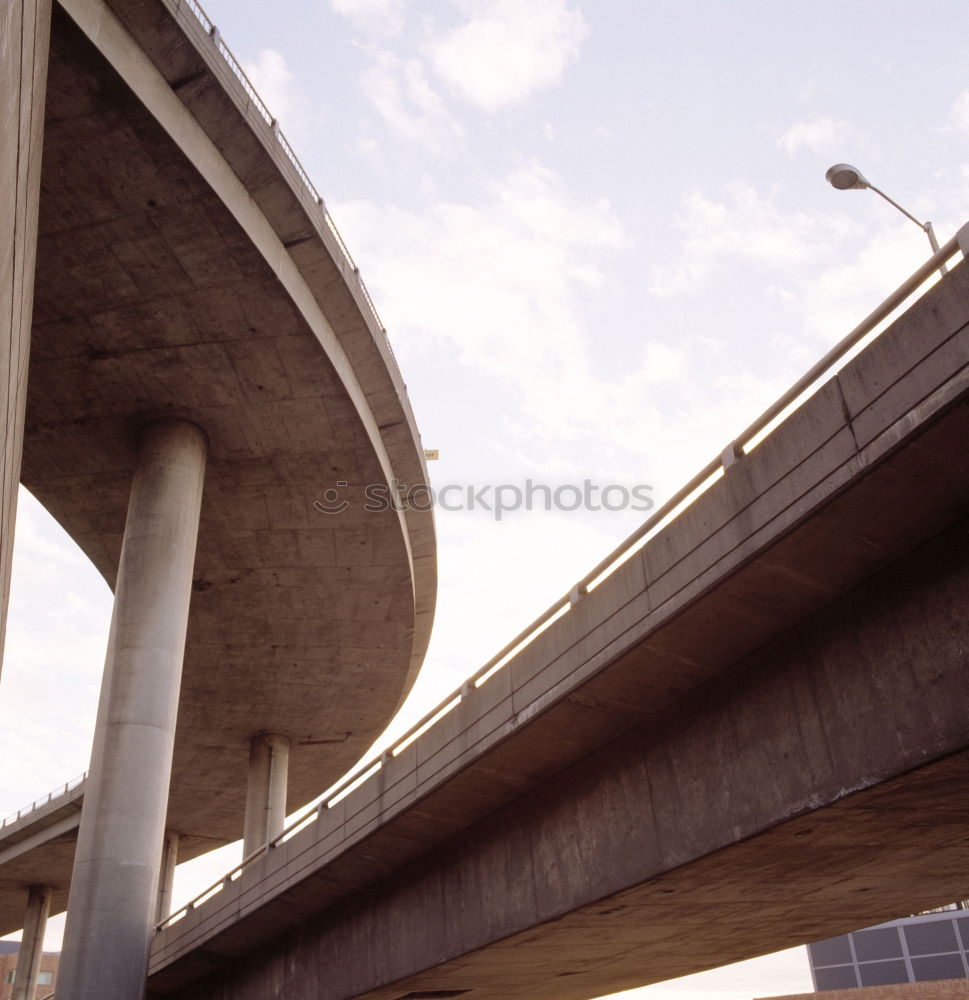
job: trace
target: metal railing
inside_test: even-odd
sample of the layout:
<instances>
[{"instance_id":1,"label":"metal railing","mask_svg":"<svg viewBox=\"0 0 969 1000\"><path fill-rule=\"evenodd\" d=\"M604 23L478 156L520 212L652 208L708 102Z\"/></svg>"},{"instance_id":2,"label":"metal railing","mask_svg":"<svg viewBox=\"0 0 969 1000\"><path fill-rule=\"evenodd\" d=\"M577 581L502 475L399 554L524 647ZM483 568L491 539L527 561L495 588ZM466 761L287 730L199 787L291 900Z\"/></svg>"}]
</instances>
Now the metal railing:
<instances>
[{"instance_id":1,"label":"metal railing","mask_svg":"<svg viewBox=\"0 0 969 1000\"><path fill-rule=\"evenodd\" d=\"M48 804L56 798L66 794L83 783L89 772L85 772L53 790L46 795L37 799L0 821L0 830L12 824L36 810Z\"/></svg>"},{"instance_id":2,"label":"metal railing","mask_svg":"<svg viewBox=\"0 0 969 1000\"><path fill-rule=\"evenodd\" d=\"M338 261L348 281L355 284L370 315L363 314L375 342L382 348L385 360L401 391L406 393L406 387L386 330L360 274L360 271L327 208L324 200L313 184L282 131L250 80L222 38L218 29L196 0L170 0L172 8L176 13L183 8L187 9L211 40L215 49L241 85L249 101L271 133L276 143L283 152L302 186L319 208L326 227L332 236L342 260Z\"/></svg>"},{"instance_id":3,"label":"metal railing","mask_svg":"<svg viewBox=\"0 0 969 1000\"><path fill-rule=\"evenodd\" d=\"M533 640L663 528L755 446L768 435L785 412L802 404L819 386L820 378L830 374L849 352L933 276L940 265L959 252L969 258L969 222L849 334L833 347L800 379L628 537L593 568L565 595L560 598L444 699L375 758L367 758L327 792L275 838L251 853L219 880L156 926L160 930L178 921L240 876L244 869L314 821L374 775L483 684Z\"/></svg>"}]
</instances>

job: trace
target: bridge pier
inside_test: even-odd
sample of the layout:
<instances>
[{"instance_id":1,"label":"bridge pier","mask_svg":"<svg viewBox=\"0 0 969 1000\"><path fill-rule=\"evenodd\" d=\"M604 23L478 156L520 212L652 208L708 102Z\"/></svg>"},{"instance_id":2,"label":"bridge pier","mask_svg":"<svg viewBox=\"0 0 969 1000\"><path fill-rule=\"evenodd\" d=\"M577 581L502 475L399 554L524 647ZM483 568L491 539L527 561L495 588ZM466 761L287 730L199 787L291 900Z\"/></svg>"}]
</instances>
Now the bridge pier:
<instances>
[{"instance_id":1,"label":"bridge pier","mask_svg":"<svg viewBox=\"0 0 969 1000\"><path fill-rule=\"evenodd\" d=\"M43 952L43 944L46 926L49 913L52 889L46 886L31 886L29 891L22 938L14 980L11 1000L34 1000L37 986Z\"/></svg>"},{"instance_id":2,"label":"bridge pier","mask_svg":"<svg viewBox=\"0 0 969 1000\"><path fill-rule=\"evenodd\" d=\"M247 857L281 833L285 823L290 740L278 734L259 734L250 740L250 751L246 808L244 827L243 857Z\"/></svg>"},{"instance_id":3,"label":"bridge pier","mask_svg":"<svg viewBox=\"0 0 969 1000\"><path fill-rule=\"evenodd\" d=\"M183 421L161 421L145 427L131 489L90 768L77 844L58 990L59 1000L136 1000L144 994L147 957L156 909L160 859L166 819L173 746L207 448L205 435L196 425Z\"/></svg>"},{"instance_id":4,"label":"bridge pier","mask_svg":"<svg viewBox=\"0 0 969 1000\"><path fill-rule=\"evenodd\" d=\"M4 124L4 138L0 146L0 417L3 441L0 452L0 660L3 650L22 450L37 238L39 191L52 0L9 0L0 12L0 119Z\"/></svg>"}]
</instances>

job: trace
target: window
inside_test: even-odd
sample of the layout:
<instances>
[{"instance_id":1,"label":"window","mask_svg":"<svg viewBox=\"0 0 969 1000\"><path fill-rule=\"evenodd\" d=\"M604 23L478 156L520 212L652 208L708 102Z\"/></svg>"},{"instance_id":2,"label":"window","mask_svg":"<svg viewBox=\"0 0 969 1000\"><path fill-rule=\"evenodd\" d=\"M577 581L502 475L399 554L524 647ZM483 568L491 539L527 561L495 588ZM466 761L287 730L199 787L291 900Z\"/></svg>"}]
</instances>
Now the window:
<instances>
[{"instance_id":1,"label":"window","mask_svg":"<svg viewBox=\"0 0 969 1000\"><path fill-rule=\"evenodd\" d=\"M12 969L7 971L5 979L6 984L13 983L15 975L15 970Z\"/></svg>"},{"instance_id":2,"label":"window","mask_svg":"<svg viewBox=\"0 0 969 1000\"><path fill-rule=\"evenodd\" d=\"M50 971L43 971L38 973L38 985L51 985L53 981L53 973Z\"/></svg>"}]
</instances>

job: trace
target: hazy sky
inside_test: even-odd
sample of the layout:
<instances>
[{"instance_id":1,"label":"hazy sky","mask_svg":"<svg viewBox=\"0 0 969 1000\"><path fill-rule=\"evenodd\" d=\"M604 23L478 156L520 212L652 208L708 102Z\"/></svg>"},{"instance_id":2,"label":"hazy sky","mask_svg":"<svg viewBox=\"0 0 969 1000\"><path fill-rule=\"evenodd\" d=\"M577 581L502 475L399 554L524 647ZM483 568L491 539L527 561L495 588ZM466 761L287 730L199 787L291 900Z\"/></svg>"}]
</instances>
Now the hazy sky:
<instances>
[{"instance_id":1,"label":"hazy sky","mask_svg":"<svg viewBox=\"0 0 969 1000\"><path fill-rule=\"evenodd\" d=\"M658 503L668 496L924 260L929 250L924 234L871 192L837 192L824 183L824 169L837 160L852 162L946 240L969 215L969 9L964 2L672 2L627 0L302 0L271 5L253 0L208 0L207 11L263 96L323 196L361 269L397 353L426 447L441 450L430 470L434 486L593 483L650 486ZM23 492L2 694L1 753L0 814L14 809L85 769L110 611L108 588ZM429 707L552 602L639 522L641 512L518 512L497 521L487 511L438 511L440 595L434 637L407 719ZM811 989L801 952L643 992L649 998L730 1000ZM179 880L188 896L236 860L232 849Z\"/></svg>"}]
</instances>

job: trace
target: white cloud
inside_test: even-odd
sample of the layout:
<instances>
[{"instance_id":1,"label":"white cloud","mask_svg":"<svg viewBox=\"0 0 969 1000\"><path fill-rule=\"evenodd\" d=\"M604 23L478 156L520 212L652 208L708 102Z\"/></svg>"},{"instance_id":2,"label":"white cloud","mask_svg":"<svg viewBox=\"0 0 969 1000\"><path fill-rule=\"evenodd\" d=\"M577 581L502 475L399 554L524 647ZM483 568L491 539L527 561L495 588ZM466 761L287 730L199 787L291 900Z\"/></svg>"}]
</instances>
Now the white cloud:
<instances>
[{"instance_id":1,"label":"white cloud","mask_svg":"<svg viewBox=\"0 0 969 1000\"><path fill-rule=\"evenodd\" d=\"M800 305L806 331L822 342L831 343L845 335L910 275L931 253L928 242L915 226L905 220L893 221L871 235L850 259L807 276L801 284Z\"/></svg>"},{"instance_id":2,"label":"white cloud","mask_svg":"<svg viewBox=\"0 0 969 1000\"><path fill-rule=\"evenodd\" d=\"M271 114L278 119L284 119L295 107L297 100L293 87L293 77L283 56L277 51L270 49L264 49L259 52L256 61L245 64L243 68L250 81Z\"/></svg>"},{"instance_id":3,"label":"white cloud","mask_svg":"<svg viewBox=\"0 0 969 1000\"><path fill-rule=\"evenodd\" d=\"M803 149L818 153L833 153L846 141L850 130L846 122L824 117L808 121L795 122L777 139L777 144L791 156Z\"/></svg>"},{"instance_id":4,"label":"white cloud","mask_svg":"<svg viewBox=\"0 0 969 1000\"><path fill-rule=\"evenodd\" d=\"M459 0L459 4L467 13L467 22L437 38L430 46L432 64L436 72L464 99L488 111L524 102L534 91L552 86L559 81L567 65L577 57L582 42L589 30L579 10L569 8L564 0Z\"/></svg>"},{"instance_id":5,"label":"white cloud","mask_svg":"<svg viewBox=\"0 0 969 1000\"><path fill-rule=\"evenodd\" d=\"M762 195L748 185L735 185L721 201L696 193L684 198L683 212L676 222L682 234L678 253L669 264L653 268L649 291L659 299L700 292L702 284L719 271L751 272L751 265L770 275L767 285L770 301L776 304L783 322L765 337L774 355L785 359L789 379L807 369L823 350L844 336L915 271L929 254L928 242L917 227L891 213L873 216L878 223L860 222L838 212L787 212L778 207L774 197ZM939 229L944 233L950 227L946 219ZM786 387L778 382L777 395ZM947 199L938 194L935 199L944 203ZM740 394L749 391L738 385Z\"/></svg>"},{"instance_id":6,"label":"white cloud","mask_svg":"<svg viewBox=\"0 0 969 1000\"><path fill-rule=\"evenodd\" d=\"M0 729L0 757L17 765L0 770L0 815L7 814L83 771L87 765L112 602L109 588L85 556L29 493L21 488L18 503L10 609L0 693L8 719L30 720L29 726L11 725Z\"/></svg>"},{"instance_id":7,"label":"white cloud","mask_svg":"<svg viewBox=\"0 0 969 1000\"><path fill-rule=\"evenodd\" d=\"M461 135L461 128L451 116L438 94L428 81L421 61L416 59L403 59L388 50L376 49L372 51L372 64L362 78L363 91L394 133L403 139L436 149Z\"/></svg>"},{"instance_id":8,"label":"white cloud","mask_svg":"<svg viewBox=\"0 0 969 1000\"><path fill-rule=\"evenodd\" d=\"M431 341L454 350L464 363L496 375L514 371L523 382L548 374L550 356L557 367L576 355L580 331L577 302L579 289L605 281L600 255L626 245L625 232L606 201L583 202L573 198L553 172L535 162L493 183L479 205L438 202L422 213L357 201L337 208L339 223L366 266L387 321L413 344Z\"/></svg>"},{"instance_id":9,"label":"white cloud","mask_svg":"<svg viewBox=\"0 0 969 1000\"><path fill-rule=\"evenodd\" d=\"M721 345L696 333L651 334L645 329L620 373L597 371L601 351L588 310L591 300L616 294L609 267L613 257L629 246L629 237L607 201L577 199L551 170L535 162L494 183L478 204L439 202L420 213L358 201L335 207L336 217L363 268L404 367L420 365L419 356L445 358L486 377L513 402L503 408L500 438L510 464L543 474L611 476L624 469L639 482L655 483L658 495L668 495L725 445L727 435L742 428L789 384L788 372L738 382L730 373L744 370L744 362L729 355L714 358ZM712 384L686 375L700 370L723 371Z\"/></svg>"},{"instance_id":10,"label":"white cloud","mask_svg":"<svg viewBox=\"0 0 969 1000\"><path fill-rule=\"evenodd\" d=\"M391 35L399 33L403 29L405 7L404 0L330 0L330 5L333 10L346 17L357 26L370 33L377 34Z\"/></svg>"},{"instance_id":11,"label":"white cloud","mask_svg":"<svg viewBox=\"0 0 969 1000\"><path fill-rule=\"evenodd\" d=\"M372 61L362 78L363 91L397 137L437 150L463 132L429 76L428 67L457 96L489 111L522 102L537 90L551 86L560 79L567 64L576 57L588 27L579 12L568 8L565 0L451 0L466 16L464 23L448 28L427 16L416 29L405 20L408 9L402 0L330 0L333 9L351 19L371 40L363 44ZM383 43L374 45L373 37L385 35ZM390 48L386 36L398 36Z\"/></svg>"},{"instance_id":12,"label":"white cloud","mask_svg":"<svg viewBox=\"0 0 969 1000\"><path fill-rule=\"evenodd\" d=\"M949 117L950 123L956 130L969 136L969 89L960 95L951 108Z\"/></svg>"},{"instance_id":13,"label":"white cloud","mask_svg":"<svg viewBox=\"0 0 969 1000\"><path fill-rule=\"evenodd\" d=\"M823 213L799 211L788 213L777 207L772 196L763 196L749 184L734 184L728 190L728 199L714 200L698 192L685 196L682 213L675 223L683 235L678 256L672 263L655 267L651 274L650 292L659 297L668 297L695 290L723 260L744 260L773 270L790 271L830 255L833 246L859 231L858 225L842 212Z\"/></svg>"}]
</instances>

